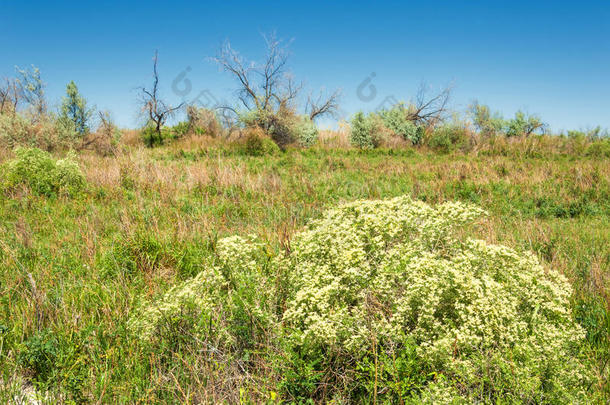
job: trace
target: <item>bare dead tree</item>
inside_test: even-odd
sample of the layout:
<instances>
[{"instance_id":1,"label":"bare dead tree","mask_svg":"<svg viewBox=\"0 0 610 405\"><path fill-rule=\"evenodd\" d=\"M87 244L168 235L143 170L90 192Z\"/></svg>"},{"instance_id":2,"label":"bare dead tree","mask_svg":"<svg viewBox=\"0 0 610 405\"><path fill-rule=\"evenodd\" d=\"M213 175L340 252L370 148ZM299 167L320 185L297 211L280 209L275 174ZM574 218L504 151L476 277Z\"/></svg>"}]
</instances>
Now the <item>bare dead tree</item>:
<instances>
[{"instance_id":1,"label":"bare dead tree","mask_svg":"<svg viewBox=\"0 0 610 405\"><path fill-rule=\"evenodd\" d=\"M316 99L313 99L311 95L308 98L305 111L309 116L310 120L315 120L316 118L320 118L324 116L335 116L339 108L339 100L341 93L339 90L335 90L334 92L325 96L321 91Z\"/></svg>"},{"instance_id":2,"label":"bare dead tree","mask_svg":"<svg viewBox=\"0 0 610 405\"><path fill-rule=\"evenodd\" d=\"M16 79L5 78L5 82L3 86L0 87L0 114L7 113L12 113L16 112L20 99L19 85Z\"/></svg>"},{"instance_id":3,"label":"bare dead tree","mask_svg":"<svg viewBox=\"0 0 610 405\"><path fill-rule=\"evenodd\" d=\"M220 49L216 57L211 59L224 70L232 74L240 86L237 92L238 99L242 106L249 111L254 110L272 112L288 107L297 96L301 88L301 84L295 84L287 69L288 54L286 49L281 42L273 35L265 37L267 51L264 62L260 64L252 61L245 61L239 53L233 49L228 41ZM235 111L233 107L227 106L223 108Z\"/></svg>"},{"instance_id":4,"label":"bare dead tree","mask_svg":"<svg viewBox=\"0 0 610 405\"><path fill-rule=\"evenodd\" d=\"M155 51L153 59L153 84L151 89L147 89L144 87L140 87L140 102L142 105L142 110L146 115L149 121L154 125L154 130L160 140L161 138L161 129L169 117L170 119L177 111L183 107L184 102L174 108L160 98L159 91L159 78L157 66L158 64L158 51ZM149 146L153 146L154 141L151 137Z\"/></svg>"},{"instance_id":5,"label":"bare dead tree","mask_svg":"<svg viewBox=\"0 0 610 405\"><path fill-rule=\"evenodd\" d=\"M452 85L445 88L438 93L429 96L429 89L425 84L421 84L415 99L414 103L409 110L409 120L413 121L414 123L428 127L433 127L444 120L449 111L448 106L452 89Z\"/></svg>"},{"instance_id":6,"label":"bare dead tree","mask_svg":"<svg viewBox=\"0 0 610 405\"><path fill-rule=\"evenodd\" d=\"M296 110L298 98L303 87L302 83L295 82L287 67L288 57L287 45L273 35L264 36L267 49L264 61L260 63L245 60L239 53L232 48L229 42L225 42L216 56L211 60L219 65L221 69L232 74L238 83L237 97L241 107L235 107L227 105L219 108L237 114L238 108L244 108L248 111L257 111L270 118L259 123L264 129L268 129L274 119L273 117L283 112ZM321 96L310 106L309 113L313 118L328 114L336 110L339 92L334 92L327 100Z\"/></svg>"}]
</instances>

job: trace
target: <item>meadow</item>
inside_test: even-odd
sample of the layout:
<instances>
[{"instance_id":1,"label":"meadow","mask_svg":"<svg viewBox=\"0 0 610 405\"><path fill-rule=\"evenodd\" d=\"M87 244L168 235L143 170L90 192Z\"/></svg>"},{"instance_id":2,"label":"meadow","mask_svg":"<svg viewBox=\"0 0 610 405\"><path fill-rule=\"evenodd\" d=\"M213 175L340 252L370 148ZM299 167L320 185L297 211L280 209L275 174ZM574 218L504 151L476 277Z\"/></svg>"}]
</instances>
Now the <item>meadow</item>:
<instances>
[{"instance_id":1,"label":"meadow","mask_svg":"<svg viewBox=\"0 0 610 405\"><path fill-rule=\"evenodd\" d=\"M137 88L142 125L135 129L119 129L109 113L92 108L71 81L58 109L50 109L39 69L19 70L0 87L0 401L10 403L295 403L504 404L609 403L610 388L610 135L601 128L553 133L538 115L517 111L510 119L475 101L464 114L450 109L450 87L435 93L424 85L412 101L339 120L335 129L321 130L318 120L339 114L339 90L304 98L286 66L288 53L281 41L269 37L265 63L247 62L226 42L213 60L237 82L238 102L211 109L191 104L169 105L161 96L155 51L152 86Z\"/></svg>"},{"instance_id":2,"label":"meadow","mask_svg":"<svg viewBox=\"0 0 610 405\"><path fill-rule=\"evenodd\" d=\"M609 365L610 342L610 157L585 154L586 147L569 138L529 137L473 149L442 152L431 148L388 145L369 150L353 148L340 132L324 134L315 146L253 155L241 145L213 137L190 135L156 148L146 148L133 132L118 153L106 156L82 150L75 158L85 177L86 187L75 195L42 195L26 185L5 190L0 199L0 400L6 403L33 391L50 403L98 403L305 402L306 396L323 402L331 399L320 376L334 365L295 359L273 342L234 352L211 350L179 321L153 341L142 339L129 328L129 319L141 304L159 298L172 287L197 275L213 262L218 240L231 235L257 235L273 257L290 249L292 235L329 209L346 202L406 196L434 205L452 200L475 204L489 212L476 229L476 237L522 251L532 251L545 267L564 274L574 288L569 303L575 321L587 331L579 352L594 377L586 393L593 403L610 401ZM365 402L397 401L382 389L375 370L375 391L360 389L358 398ZM350 378L365 387L372 377L368 369L359 367ZM420 389L415 381L403 394L405 398ZM3 150L2 163L14 158L12 150ZM260 294L261 286L253 285L244 294ZM258 343L274 340L272 334L255 339Z\"/></svg>"}]
</instances>

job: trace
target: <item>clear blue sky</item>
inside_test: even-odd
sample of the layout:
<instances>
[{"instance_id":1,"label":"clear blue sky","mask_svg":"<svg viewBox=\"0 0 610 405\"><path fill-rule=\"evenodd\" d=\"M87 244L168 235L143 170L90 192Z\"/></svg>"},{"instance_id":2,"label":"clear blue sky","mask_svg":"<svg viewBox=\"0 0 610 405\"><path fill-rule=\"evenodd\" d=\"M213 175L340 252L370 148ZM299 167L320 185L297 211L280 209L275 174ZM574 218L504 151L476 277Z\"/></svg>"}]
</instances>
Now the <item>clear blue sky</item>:
<instances>
[{"instance_id":1,"label":"clear blue sky","mask_svg":"<svg viewBox=\"0 0 610 405\"><path fill-rule=\"evenodd\" d=\"M111 110L118 123L129 127L137 125L134 87L150 83L152 54L158 48L163 92L170 101L177 102L182 98L191 99L204 90L218 99L229 99L235 86L230 78L207 60L226 38L247 56L262 56L264 44L260 34L274 30L280 38L292 39L290 64L296 78L305 81L309 89L340 88L344 91L342 108L348 115L360 109L373 111L388 95L402 101L411 98L422 81L435 88L454 83L453 108L462 112L474 98L510 116L518 109L538 114L556 130L597 126L610 127L610 2L518 1L502 2L474 1L401 2L309 1L298 4L280 1L250 2L156 2L36 2L0 0L0 77L14 75L14 65L24 67L33 64L41 68L51 104L57 105L68 81L74 80L84 95L99 108ZM184 97L172 92L172 81L188 67L192 90ZM357 95L358 86L372 73L376 94L372 101L362 101Z\"/></svg>"}]
</instances>

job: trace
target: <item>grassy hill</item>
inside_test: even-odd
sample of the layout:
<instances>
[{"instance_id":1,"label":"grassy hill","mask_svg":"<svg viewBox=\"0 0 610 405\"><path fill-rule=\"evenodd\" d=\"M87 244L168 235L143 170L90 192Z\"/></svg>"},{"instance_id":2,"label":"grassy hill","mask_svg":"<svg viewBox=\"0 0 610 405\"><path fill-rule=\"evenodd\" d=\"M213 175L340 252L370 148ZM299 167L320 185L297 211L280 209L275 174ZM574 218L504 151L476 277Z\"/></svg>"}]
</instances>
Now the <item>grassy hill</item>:
<instances>
[{"instance_id":1,"label":"grassy hill","mask_svg":"<svg viewBox=\"0 0 610 405\"><path fill-rule=\"evenodd\" d=\"M135 307L199 273L213 256L219 237L254 234L260 237L276 255L289 247L291 235L325 210L343 202L408 195L431 204L454 200L473 203L490 212L478 231L479 238L521 250L532 250L546 267L560 271L573 284L572 308L576 320L588 332L582 349L588 365L598 377L588 393L598 401L610 401L609 371L610 325L610 158L567 153L544 153L455 152L447 154L412 148L383 148L366 151L325 146L250 156L241 149L204 137L194 137L154 149L132 146L115 156L104 157L86 152L75 157L85 176L86 188L73 196L36 194L27 186L11 188L0 197L0 401L9 400L32 384L51 401L118 403L145 402L252 401L257 402L291 400L276 358L261 347L248 353L249 359L211 356L197 341L181 335L151 343L134 336L126 326ZM14 157L11 152L5 152L2 162Z\"/></svg>"}]
</instances>

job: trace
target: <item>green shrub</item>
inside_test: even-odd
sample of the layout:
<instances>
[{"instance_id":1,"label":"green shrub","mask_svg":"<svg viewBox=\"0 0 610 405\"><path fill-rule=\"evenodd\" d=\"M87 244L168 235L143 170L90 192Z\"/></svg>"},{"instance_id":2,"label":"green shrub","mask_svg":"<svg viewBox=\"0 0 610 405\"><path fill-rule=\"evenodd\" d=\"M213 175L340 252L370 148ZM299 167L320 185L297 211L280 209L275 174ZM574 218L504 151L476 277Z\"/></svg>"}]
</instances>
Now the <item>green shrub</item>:
<instances>
[{"instance_id":1,"label":"green shrub","mask_svg":"<svg viewBox=\"0 0 610 405\"><path fill-rule=\"evenodd\" d=\"M362 112L358 112L354 116L351 121L350 143L354 146L363 149L373 149L379 146L381 142L381 138L379 130L379 125L378 118L373 113L366 116Z\"/></svg>"},{"instance_id":2,"label":"green shrub","mask_svg":"<svg viewBox=\"0 0 610 405\"><path fill-rule=\"evenodd\" d=\"M72 121L58 118L51 114L41 116L35 121L21 114L2 114L0 117L0 145L8 148L23 147L34 147L49 151L70 149L76 147L81 139L76 130Z\"/></svg>"},{"instance_id":3,"label":"green shrub","mask_svg":"<svg viewBox=\"0 0 610 405\"><path fill-rule=\"evenodd\" d=\"M162 128L159 134L153 126L145 126L141 131L140 136L145 145L149 147L153 147L163 145L166 139L171 135L168 129Z\"/></svg>"},{"instance_id":4,"label":"green shrub","mask_svg":"<svg viewBox=\"0 0 610 405\"><path fill-rule=\"evenodd\" d=\"M29 370L36 380L45 381L54 373L59 352L59 341L52 332L48 330L44 330L34 335L25 341L23 349L19 353L18 360L21 366Z\"/></svg>"},{"instance_id":5,"label":"green shrub","mask_svg":"<svg viewBox=\"0 0 610 405\"><path fill-rule=\"evenodd\" d=\"M570 308L571 286L561 274L543 268L535 255L465 237L465 231L485 212L475 206L450 202L433 207L405 196L387 200L350 202L328 212L293 237L288 254L276 258L255 238L230 237L219 240L216 246L217 257L195 277L171 289L160 300L144 302L129 320L129 328L138 338L149 342L162 341L164 345L179 345L185 331L226 356L247 359L250 352L265 357L273 363L284 399L297 402L306 400L346 402L399 402L512 403L585 403L588 389L595 381L580 361L579 349L586 332L574 320Z\"/></svg>"},{"instance_id":6,"label":"green shrub","mask_svg":"<svg viewBox=\"0 0 610 405\"><path fill-rule=\"evenodd\" d=\"M292 254L288 261L292 276L292 291L283 320L291 338L303 353L323 353L334 358L335 367L343 367L343 375L354 368L354 359L359 359L359 367L372 367L362 355L377 357L378 364L384 356L401 356L414 345L418 364L431 375L445 375L448 379L441 392L468 402L496 401L521 402L581 402L590 380L574 349L584 336L583 330L573 321L569 303L571 288L565 278L555 271L545 271L534 255L460 236L457 231L483 213L480 209L459 203L445 203L434 208L405 196L389 200L353 202L330 211L310 225L309 229L297 235L291 243ZM437 385L418 380L414 384L423 395L430 395Z\"/></svg>"},{"instance_id":7,"label":"green shrub","mask_svg":"<svg viewBox=\"0 0 610 405\"><path fill-rule=\"evenodd\" d=\"M255 156L272 155L278 153L280 150L278 145L259 128L252 128L247 130L244 146L244 154L251 156Z\"/></svg>"},{"instance_id":8,"label":"green shrub","mask_svg":"<svg viewBox=\"0 0 610 405\"><path fill-rule=\"evenodd\" d=\"M0 139L6 148L13 148L20 145L29 145L29 142L34 140L29 138L30 128L30 122L20 114L0 114Z\"/></svg>"},{"instance_id":9,"label":"green shrub","mask_svg":"<svg viewBox=\"0 0 610 405\"><path fill-rule=\"evenodd\" d=\"M19 364L28 371L33 382L40 392L45 392L50 384L57 385L61 390L64 397L68 403L88 403L85 392L85 385L88 373L87 362L88 358L83 351L83 335L87 333L75 333L70 337L60 334L49 329L45 329L36 333L24 342L17 358Z\"/></svg>"},{"instance_id":10,"label":"green shrub","mask_svg":"<svg viewBox=\"0 0 610 405\"><path fill-rule=\"evenodd\" d=\"M379 113L385 127L401 137L415 145L419 144L423 138L424 128L416 126L414 122L409 119L408 110L401 104L388 110L384 110Z\"/></svg>"},{"instance_id":11,"label":"green shrub","mask_svg":"<svg viewBox=\"0 0 610 405\"><path fill-rule=\"evenodd\" d=\"M190 123L186 121L182 121L170 128L173 138L181 138L185 136L190 132L191 128Z\"/></svg>"},{"instance_id":12,"label":"green shrub","mask_svg":"<svg viewBox=\"0 0 610 405\"><path fill-rule=\"evenodd\" d=\"M301 116L296 119L294 125L295 138L300 145L304 147L309 147L313 145L317 142L319 135L318 130L314 122L310 120L308 116Z\"/></svg>"},{"instance_id":13,"label":"green shrub","mask_svg":"<svg viewBox=\"0 0 610 405\"><path fill-rule=\"evenodd\" d=\"M55 164L55 183L58 190L69 195L75 195L86 187L86 182L81 170L76 160L76 154L71 150L64 159L57 160Z\"/></svg>"},{"instance_id":14,"label":"green shrub","mask_svg":"<svg viewBox=\"0 0 610 405\"><path fill-rule=\"evenodd\" d=\"M468 147L470 139L470 135L467 129L463 126L455 124L448 124L441 126L434 129L427 140L427 145L432 148L442 153L449 153L458 150L462 150Z\"/></svg>"},{"instance_id":15,"label":"green shrub","mask_svg":"<svg viewBox=\"0 0 610 405\"><path fill-rule=\"evenodd\" d=\"M259 128L265 133L282 149L291 144L296 143L304 147L309 147L316 143L319 135L318 129L308 116L300 116L288 109L283 109L276 113L270 111L258 110L248 111L240 114L239 119L242 125L247 129Z\"/></svg>"},{"instance_id":16,"label":"green shrub","mask_svg":"<svg viewBox=\"0 0 610 405\"><path fill-rule=\"evenodd\" d=\"M604 139L596 140L591 143L587 148L585 154L588 156L600 158L606 157L610 157L610 138L606 138Z\"/></svg>"},{"instance_id":17,"label":"green shrub","mask_svg":"<svg viewBox=\"0 0 610 405\"><path fill-rule=\"evenodd\" d=\"M25 185L37 194L49 196L60 194L74 196L84 189L86 184L85 179L76 161L76 157L74 153L69 153L66 158L55 161L49 153L36 148L16 148L15 153L16 157L6 163L6 174L5 187L9 189L21 185Z\"/></svg>"},{"instance_id":18,"label":"green shrub","mask_svg":"<svg viewBox=\"0 0 610 405\"><path fill-rule=\"evenodd\" d=\"M544 124L538 116L526 114L521 111L517 111L513 119L507 120L506 125L506 136L510 137L517 136L528 136L534 134L534 133L543 131L544 127Z\"/></svg>"},{"instance_id":19,"label":"green shrub","mask_svg":"<svg viewBox=\"0 0 610 405\"><path fill-rule=\"evenodd\" d=\"M469 112L472 117L473 123L475 127L483 137L488 137L493 136L502 132L507 124L499 112L492 113L488 106L479 104L476 102L469 107Z\"/></svg>"},{"instance_id":20,"label":"green shrub","mask_svg":"<svg viewBox=\"0 0 610 405\"><path fill-rule=\"evenodd\" d=\"M130 319L129 326L141 339L152 339L162 336L164 331L174 322L180 322L184 311L195 311L200 315L192 319L204 320L198 326L198 335L212 342L218 347L229 348L238 352L255 347L265 340L267 336L275 330L277 319L274 314L274 307L275 298L269 275L270 256L264 246L252 238L230 237L217 241L217 260L193 278L171 289L159 301L142 305L136 315Z\"/></svg>"}]
</instances>

